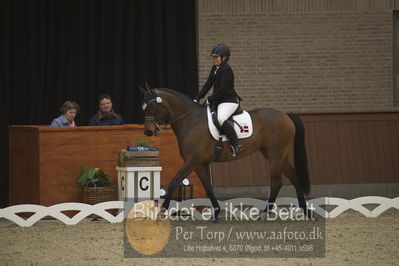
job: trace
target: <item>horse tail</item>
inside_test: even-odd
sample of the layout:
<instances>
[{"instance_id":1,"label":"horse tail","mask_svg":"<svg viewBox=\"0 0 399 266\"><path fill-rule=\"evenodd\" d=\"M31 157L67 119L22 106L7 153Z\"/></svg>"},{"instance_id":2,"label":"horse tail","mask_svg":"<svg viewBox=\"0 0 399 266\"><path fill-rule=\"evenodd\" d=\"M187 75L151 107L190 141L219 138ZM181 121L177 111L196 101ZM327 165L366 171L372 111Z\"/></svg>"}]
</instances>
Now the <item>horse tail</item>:
<instances>
[{"instance_id":1,"label":"horse tail","mask_svg":"<svg viewBox=\"0 0 399 266\"><path fill-rule=\"evenodd\" d=\"M307 157L304 138L305 136L305 132L303 124L299 116L295 114L291 113L286 113L293 122L295 126L296 130L294 141L294 163L297 174L299 179L299 183L301 188L305 195L309 194L310 190L310 184L308 170Z\"/></svg>"}]
</instances>

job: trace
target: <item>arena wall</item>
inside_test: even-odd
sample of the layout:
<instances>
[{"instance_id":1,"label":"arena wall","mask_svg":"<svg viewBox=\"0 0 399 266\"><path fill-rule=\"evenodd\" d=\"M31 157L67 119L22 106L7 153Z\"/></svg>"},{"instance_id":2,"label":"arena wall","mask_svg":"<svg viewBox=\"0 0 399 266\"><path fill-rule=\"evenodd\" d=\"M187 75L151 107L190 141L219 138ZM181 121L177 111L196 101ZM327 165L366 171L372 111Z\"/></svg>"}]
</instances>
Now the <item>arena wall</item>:
<instances>
[{"instance_id":1,"label":"arena wall","mask_svg":"<svg viewBox=\"0 0 399 266\"><path fill-rule=\"evenodd\" d=\"M200 89L208 74L211 64L209 54L211 47L220 42L230 45L232 52L231 64L235 72L236 89L244 100L242 104L245 109L252 109L262 107L272 107L283 111L300 112L335 112L397 110L399 106L394 103L394 87L393 74L394 70L393 49L394 34L393 11L399 5L399 1L391 0L249 0L197 0L197 16L198 56Z\"/></svg>"}]
</instances>

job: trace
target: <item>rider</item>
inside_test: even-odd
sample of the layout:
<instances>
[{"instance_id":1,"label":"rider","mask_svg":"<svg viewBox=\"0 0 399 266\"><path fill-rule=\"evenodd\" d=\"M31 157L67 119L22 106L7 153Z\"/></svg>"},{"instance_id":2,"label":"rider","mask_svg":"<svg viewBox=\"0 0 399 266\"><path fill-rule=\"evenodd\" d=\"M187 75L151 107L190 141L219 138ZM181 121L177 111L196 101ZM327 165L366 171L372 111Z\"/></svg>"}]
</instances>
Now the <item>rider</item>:
<instances>
[{"instance_id":1,"label":"rider","mask_svg":"<svg viewBox=\"0 0 399 266\"><path fill-rule=\"evenodd\" d=\"M234 74L232 68L228 63L231 53L229 47L223 44L217 44L212 50L210 55L213 57L213 64L208 79L193 101L197 102L205 96L213 86L213 94L208 97L208 102L217 107L217 119L222 129L230 141L230 156L235 157L244 147L239 143L237 135L234 128L234 123L228 119L238 108L241 99L236 92L234 88Z\"/></svg>"}]
</instances>

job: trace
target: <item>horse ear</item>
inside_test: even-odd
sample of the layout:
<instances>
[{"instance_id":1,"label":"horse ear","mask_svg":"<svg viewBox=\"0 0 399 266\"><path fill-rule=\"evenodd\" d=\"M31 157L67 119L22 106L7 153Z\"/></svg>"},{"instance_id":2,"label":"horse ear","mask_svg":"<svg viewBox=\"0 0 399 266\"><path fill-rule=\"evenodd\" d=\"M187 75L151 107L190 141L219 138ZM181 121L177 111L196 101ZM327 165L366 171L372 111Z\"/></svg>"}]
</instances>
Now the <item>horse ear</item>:
<instances>
[{"instance_id":1,"label":"horse ear","mask_svg":"<svg viewBox=\"0 0 399 266\"><path fill-rule=\"evenodd\" d=\"M154 96L158 95L156 93L147 82L145 82L145 86L147 90L150 95Z\"/></svg>"},{"instance_id":2,"label":"horse ear","mask_svg":"<svg viewBox=\"0 0 399 266\"><path fill-rule=\"evenodd\" d=\"M147 94L147 91L139 84L137 84L139 89L145 94Z\"/></svg>"}]
</instances>

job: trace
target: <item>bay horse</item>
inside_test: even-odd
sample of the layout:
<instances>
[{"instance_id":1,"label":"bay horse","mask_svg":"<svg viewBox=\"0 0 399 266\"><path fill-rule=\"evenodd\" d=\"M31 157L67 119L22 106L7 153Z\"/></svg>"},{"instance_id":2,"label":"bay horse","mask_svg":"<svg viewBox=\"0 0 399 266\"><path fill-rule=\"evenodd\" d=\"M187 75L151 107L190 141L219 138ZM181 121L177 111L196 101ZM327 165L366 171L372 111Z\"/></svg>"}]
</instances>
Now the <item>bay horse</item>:
<instances>
[{"instance_id":1,"label":"bay horse","mask_svg":"<svg viewBox=\"0 0 399 266\"><path fill-rule=\"evenodd\" d=\"M210 178L208 167L212 160L217 141L211 135L208 128L206 108L202 107L187 96L176 91L168 89L153 89L148 86L144 89L139 86L144 94L144 100L143 107L145 118L144 133L149 136L155 136L161 124L169 124L177 137L180 154L184 161L183 165L169 184L162 208L168 209L172 194L182 180L188 176L191 172L195 171L199 177L211 202L214 209L212 220L217 223L220 207L214 193ZM225 142L223 150L219 157L218 162L222 162L240 159L259 150L265 158L269 160L270 164L271 187L268 202L264 211L270 210L282 185L281 174L285 175L295 187L299 205L307 216L309 214L304 196L310 192L310 184L308 175L307 160L304 139L304 127L299 117L294 114L286 114L271 108L264 108L249 111L253 126L253 133L249 138L239 140L245 149L236 156L230 159L228 151L228 142ZM288 160L288 153L294 144L294 153L295 169Z\"/></svg>"}]
</instances>

